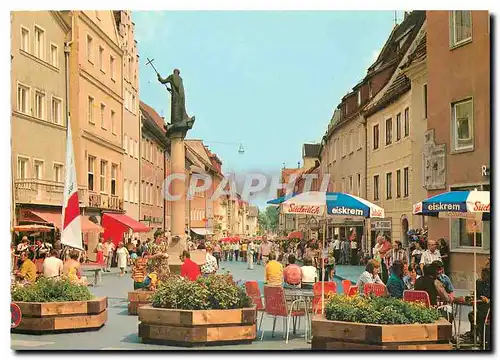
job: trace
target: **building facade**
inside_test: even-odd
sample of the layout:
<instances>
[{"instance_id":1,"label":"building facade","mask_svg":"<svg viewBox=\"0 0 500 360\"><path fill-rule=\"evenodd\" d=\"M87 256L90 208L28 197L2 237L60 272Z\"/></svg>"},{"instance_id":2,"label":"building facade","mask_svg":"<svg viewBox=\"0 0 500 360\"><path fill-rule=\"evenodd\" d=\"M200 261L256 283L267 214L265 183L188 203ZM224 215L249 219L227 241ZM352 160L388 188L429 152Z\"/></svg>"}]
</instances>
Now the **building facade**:
<instances>
[{"instance_id":1,"label":"building facade","mask_svg":"<svg viewBox=\"0 0 500 360\"><path fill-rule=\"evenodd\" d=\"M168 146L167 140L164 130L164 121L153 108L141 101L140 103L141 117L141 175L140 198L140 212L141 216L140 221L151 229L150 232L140 234L142 238L149 238L153 239L156 232L165 232L165 221L166 215L165 210L165 198L163 192L164 178L166 163L165 152ZM129 199L132 193L135 195L135 191L129 190Z\"/></svg>"},{"instance_id":2,"label":"building facade","mask_svg":"<svg viewBox=\"0 0 500 360\"><path fill-rule=\"evenodd\" d=\"M367 141L367 176L369 180L367 186L367 199L385 209L386 218L382 220L375 219L371 221L370 248L374 247L378 232L382 231L390 235L393 241L401 241L404 246L409 246L407 231L421 224L421 216L413 216L412 211L413 203L420 201L425 195L420 179L413 174L413 167L421 167L421 157L413 157L416 151L422 150L426 128L425 120L415 114L415 120L412 115L411 90L411 81L398 67L388 84L374 99L364 112L368 134ZM417 35L408 41L412 43L399 65L406 63L410 54L414 53L418 46L425 48L425 29L421 28ZM419 103L423 102L418 98Z\"/></svg>"},{"instance_id":3,"label":"building facade","mask_svg":"<svg viewBox=\"0 0 500 360\"><path fill-rule=\"evenodd\" d=\"M123 106L121 110L123 114L123 138L124 158L123 162L124 172L123 186L124 190L124 210L127 215L136 220L142 219L139 212L140 196L140 152L141 130L140 112L136 106L138 97L139 87L138 66L139 56L137 50L137 44L134 31L135 26L131 18L131 11L120 10L113 12L119 36L120 46L123 51Z\"/></svg>"},{"instance_id":4,"label":"building facade","mask_svg":"<svg viewBox=\"0 0 500 360\"><path fill-rule=\"evenodd\" d=\"M430 196L446 191L473 189L490 190L490 181L489 174L491 142L490 83L490 19L488 11L427 11L428 119L428 147L445 149L435 154L429 150L423 170L425 186ZM429 219L428 227L430 239L445 238L449 243L451 251L450 258L450 271L455 287L464 288L473 286L473 250L478 252L477 271L481 268L490 252L490 221L480 221L475 228L472 220L464 219ZM476 243L474 248L474 233L476 233Z\"/></svg>"},{"instance_id":5,"label":"building facade","mask_svg":"<svg viewBox=\"0 0 500 360\"><path fill-rule=\"evenodd\" d=\"M70 33L70 25L58 11L20 11L11 13L11 104L12 174L18 222L22 222L31 214L30 210L37 211L38 215L47 212L60 215L63 198L67 120L67 84L65 56L64 48Z\"/></svg>"}]
</instances>

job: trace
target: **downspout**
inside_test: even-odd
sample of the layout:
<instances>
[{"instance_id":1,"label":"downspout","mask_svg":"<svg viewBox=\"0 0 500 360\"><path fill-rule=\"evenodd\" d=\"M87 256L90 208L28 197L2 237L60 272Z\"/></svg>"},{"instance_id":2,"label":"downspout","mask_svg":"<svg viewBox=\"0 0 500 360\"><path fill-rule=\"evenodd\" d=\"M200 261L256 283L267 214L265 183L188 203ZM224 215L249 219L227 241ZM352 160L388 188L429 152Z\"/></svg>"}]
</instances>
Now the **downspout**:
<instances>
[{"instance_id":1,"label":"downspout","mask_svg":"<svg viewBox=\"0 0 500 360\"><path fill-rule=\"evenodd\" d=\"M142 139L142 114L140 108L139 109L139 136L138 143L139 151L138 158L139 166L139 170L138 199L138 219L140 222L141 218L141 199L143 186L142 185L142 144L143 146Z\"/></svg>"},{"instance_id":2,"label":"downspout","mask_svg":"<svg viewBox=\"0 0 500 360\"><path fill-rule=\"evenodd\" d=\"M165 236L166 228L166 210L167 204L165 194L165 189L163 189L163 232ZM166 146L163 152L163 177L165 177L166 167ZM165 178L163 182L163 183L165 187Z\"/></svg>"},{"instance_id":3,"label":"downspout","mask_svg":"<svg viewBox=\"0 0 500 360\"><path fill-rule=\"evenodd\" d=\"M363 118L363 121L365 133L365 159L364 163L365 167L364 171L365 179L365 193L364 195L366 200L368 200L367 197L368 191L367 193L368 185L368 171L367 173L368 165L368 160L367 156L368 152L368 133L367 120L362 114ZM370 252L371 244L369 241L369 234L370 232L367 226L366 218L365 220L364 218L365 238L365 242L363 251L366 252ZM370 246L368 246L368 243L370 243Z\"/></svg>"}]
</instances>

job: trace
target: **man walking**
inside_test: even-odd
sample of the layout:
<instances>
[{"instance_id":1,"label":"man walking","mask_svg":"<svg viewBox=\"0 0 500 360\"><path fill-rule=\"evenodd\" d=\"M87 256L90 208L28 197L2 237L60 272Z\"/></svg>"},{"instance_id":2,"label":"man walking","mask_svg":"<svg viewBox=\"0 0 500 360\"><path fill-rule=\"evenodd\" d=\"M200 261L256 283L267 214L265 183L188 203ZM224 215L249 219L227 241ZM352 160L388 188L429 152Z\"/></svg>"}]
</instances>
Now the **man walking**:
<instances>
[{"instance_id":1,"label":"man walking","mask_svg":"<svg viewBox=\"0 0 500 360\"><path fill-rule=\"evenodd\" d=\"M104 255L104 259L105 267L102 272L110 272L115 246L111 241L111 239L108 239L106 243L104 245L104 252L103 250Z\"/></svg>"},{"instance_id":2,"label":"man walking","mask_svg":"<svg viewBox=\"0 0 500 360\"><path fill-rule=\"evenodd\" d=\"M272 244L267 240L267 236L265 235L264 234L262 243L260 246L260 258L264 263L263 262L264 267L266 265L270 254L272 249Z\"/></svg>"},{"instance_id":3,"label":"man walking","mask_svg":"<svg viewBox=\"0 0 500 360\"><path fill-rule=\"evenodd\" d=\"M335 235L335 240L334 240L332 245L334 253L334 256L337 263L340 263L341 259L341 244L339 239L337 235Z\"/></svg>"}]
</instances>

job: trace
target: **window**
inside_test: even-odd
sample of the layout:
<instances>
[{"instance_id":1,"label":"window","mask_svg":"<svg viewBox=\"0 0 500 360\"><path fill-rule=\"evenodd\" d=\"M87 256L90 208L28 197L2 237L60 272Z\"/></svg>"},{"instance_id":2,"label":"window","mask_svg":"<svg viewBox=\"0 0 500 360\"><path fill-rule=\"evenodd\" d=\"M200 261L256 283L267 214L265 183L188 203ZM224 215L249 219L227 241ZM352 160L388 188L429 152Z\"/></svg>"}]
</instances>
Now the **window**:
<instances>
[{"instance_id":1,"label":"window","mask_svg":"<svg viewBox=\"0 0 500 360\"><path fill-rule=\"evenodd\" d=\"M21 27L21 50L28 52L30 51L29 46L29 31L27 28Z\"/></svg>"},{"instance_id":2,"label":"window","mask_svg":"<svg viewBox=\"0 0 500 360\"><path fill-rule=\"evenodd\" d=\"M100 70L104 72L104 60L103 62L104 54L104 48L101 46L99 46L98 57L98 65Z\"/></svg>"},{"instance_id":3,"label":"window","mask_svg":"<svg viewBox=\"0 0 500 360\"><path fill-rule=\"evenodd\" d=\"M451 19L451 23L450 40L451 46L456 46L466 42L472 39L472 15L470 10L461 10L457 11L451 11L450 15Z\"/></svg>"},{"instance_id":4,"label":"window","mask_svg":"<svg viewBox=\"0 0 500 360\"><path fill-rule=\"evenodd\" d=\"M29 104L29 88L25 86L21 85L18 85L17 102L18 100L18 111L25 114L28 114Z\"/></svg>"},{"instance_id":5,"label":"window","mask_svg":"<svg viewBox=\"0 0 500 360\"><path fill-rule=\"evenodd\" d=\"M361 97L361 91L360 89L357 93L357 103L359 107L361 104L361 100L362 102Z\"/></svg>"},{"instance_id":6,"label":"window","mask_svg":"<svg viewBox=\"0 0 500 360\"><path fill-rule=\"evenodd\" d=\"M107 167L107 162L103 160L101 160L100 165L100 192L102 193L106 193L106 185Z\"/></svg>"},{"instance_id":7,"label":"window","mask_svg":"<svg viewBox=\"0 0 500 360\"><path fill-rule=\"evenodd\" d=\"M379 148L379 126L378 124L373 127L373 149L375 150Z\"/></svg>"},{"instance_id":8,"label":"window","mask_svg":"<svg viewBox=\"0 0 500 360\"><path fill-rule=\"evenodd\" d=\"M427 119L428 115L428 93L427 84L424 84L423 87L423 93L424 111L424 119Z\"/></svg>"},{"instance_id":9,"label":"window","mask_svg":"<svg viewBox=\"0 0 500 360\"><path fill-rule=\"evenodd\" d=\"M62 125L62 100L58 99L59 98L52 97L51 111L52 117L52 121L56 124Z\"/></svg>"},{"instance_id":10,"label":"window","mask_svg":"<svg viewBox=\"0 0 500 360\"><path fill-rule=\"evenodd\" d=\"M349 193L352 193L353 191L353 176L349 176Z\"/></svg>"},{"instance_id":11,"label":"window","mask_svg":"<svg viewBox=\"0 0 500 360\"><path fill-rule=\"evenodd\" d=\"M111 54L110 56L110 75L112 80L115 80L115 59Z\"/></svg>"},{"instance_id":12,"label":"window","mask_svg":"<svg viewBox=\"0 0 500 360\"><path fill-rule=\"evenodd\" d=\"M403 170L403 182L404 186L403 190L404 198L409 197L409 167L405 167Z\"/></svg>"},{"instance_id":13,"label":"window","mask_svg":"<svg viewBox=\"0 0 500 360\"><path fill-rule=\"evenodd\" d=\"M90 156L88 158L88 190L90 191L94 191L94 174L95 158Z\"/></svg>"},{"instance_id":14,"label":"window","mask_svg":"<svg viewBox=\"0 0 500 360\"><path fill-rule=\"evenodd\" d=\"M106 108L105 104L102 104L101 102L100 111L100 115L101 127L102 129L106 129L105 118L105 108Z\"/></svg>"},{"instance_id":15,"label":"window","mask_svg":"<svg viewBox=\"0 0 500 360\"><path fill-rule=\"evenodd\" d=\"M132 64L132 59L130 56L128 59L128 76L130 82L132 78L132 69L133 71Z\"/></svg>"},{"instance_id":16,"label":"window","mask_svg":"<svg viewBox=\"0 0 500 360\"><path fill-rule=\"evenodd\" d=\"M95 124L94 117L94 98L90 96L88 97L88 101L87 112L88 122L92 124Z\"/></svg>"},{"instance_id":17,"label":"window","mask_svg":"<svg viewBox=\"0 0 500 360\"><path fill-rule=\"evenodd\" d=\"M392 199L392 173L386 173L386 199Z\"/></svg>"},{"instance_id":18,"label":"window","mask_svg":"<svg viewBox=\"0 0 500 360\"><path fill-rule=\"evenodd\" d=\"M388 145L392 144L392 118L388 118L390 119L386 119L385 126L385 130L386 140L385 144Z\"/></svg>"},{"instance_id":19,"label":"window","mask_svg":"<svg viewBox=\"0 0 500 360\"><path fill-rule=\"evenodd\" d=\"M123 147L126 155L127 153L128 155L128 137L125 133L124 138L124 142Z\"/></svg>"},{"instance_id":20,"label":"window","mask_svg":"<svg viewBox=\"0 0 500 360\"><path fill-rule=\"evenodd\" d=\"M452 104L452 151L468 150L473 149L474 144L473 131L473 103L471 99Z\"/></svg>"},{"instance_id":21,"label":"window","mask_svg":"<svg viewBox=\"0 0 500 360\"><path fill-rule=\"evenodd\" d=\"M35 91L35 117L41 119L45 119L45 94L39 91Z\"/></svg>"},{"instance_id":22,"label":"window","mask_svg":"<svg viewBox=\"0 0 500 360\"><path fill-rule=\"evenodd\" d=\"M135 95L132 94L132 98L131 109L132 113L134 113L135 115L136 111L136 99Z\"/></svg>"},{"instance_id":23,"label":"window","mask_svg":"<svg viewBox=\"0 0 500 360\"><path fill-rule=\"evenodd\" d=\"M134 156L137 160L138 158L138 150L139 146L138 145L138 141L136 140L134 140Z\"/></svg>"},{"instance_id":24,"label":"window","mask_svg":"<svg viewBox=\"0 0 500 360\"><path fill-rule=\"evenodd\" d=\"M43 30L36 26L35 27L35 33L34 31L35 37L35 56L43 60L44 59L45 39L45 34Z\"/></svg>"},{"instance_id":25,"label":"window","mask_svg":"<svg viewBox=\"0 0 500 360\"><path fill-rule=\"evenodd\" d=\"M58 68L59 67L58 58L58 48L55 44L51 44L50 48L51 58L51 65Z\"/></svg>"},{"instance_id":26,"label":"window","mask_svg":"<svg viewBox=\"0 0 500 360\"><path fill-rule=\"evenodd\" d=\"M400 198L401 196L401 170L397 170L396 173L396 198Z\"/></svg>"},{"instance_id":27,"label":"window","mask_svg":"<svg viewBox=\"0 0 500 360\"><path fill-rule=\"evenodd\" d=\"M145 183L146 182L142 181L142 188L141 186L142 198L141 203L143 203L143 205L146 201L146 188Z\"/></svg>"},{"instance_id":28,"label":"window","mask_svg":"<svg viewBox=\"0 0 500 360\"><path fill-rule=\"evenodd\" d=\"M342 137L343 144L342 145L342 157L346 156L347 150L347 136L345 133Z\"/></svg>"},{"instance_id":29,"label":"window","mask_svg":"<svg viewBox=\"0 0 500 360\"><path fill-rule=\"evenodd\" d=\"M54 181L58 183L64 182L63 181L63 165L61 164L54 164Z\"/></svg>"},{"instance_id":30,"label":"window","mask_svg":"<svg viewBox=\"0 0 500 360\"><path fill-rule=\"evenodd\" d=\"M409 108L405 108L404 113L404 135L405 137L409 136L410 128L410 127Z\"/></svg>"},{"instance_id":31,"label":"window","mask_svg":"<svg viewBox=\"0 0 500 360\"><path fill-rule=\"evenodd\" d=\"M474 218L450 219L451 227L451 231L450 238L452 250L458 248L465 248L474 249L474 232L476 235L476 242L475 247L486 250L490 250L490 221L477 221L476 227L474 225ZM479 190L490 190L489 185L477 185L473 186L451 188L451 191L464 191L476 189Z\"/></svg>"},{"instance_id":32,"label":"window","mask_svg":"<svg viewBox=\"0 0 500 360\"><path fill-rule=\"evenodd\" d=\"M357 196L360 197L361 197L361 174L358 173L357 176Z\"/></svg>"},{"instance_id":33,"label":"window","mask_svg":"<svg viewBox=\"0 0 500 360\"><path fill-rule=\"evenodd\" d=\"M93 63L93 38L89 35L87 35L87 60L92 63Z\"/></svg>"},{"instance_id":34,"label":"window","mask_svg":"<svg viewBox=\"0 0 500 360\"><path fill-rule=\"evenodd\" d=\"M372 89L372 85L370 80L368 83L368 94L370 99L372 98L373 94Z\"/></svg>"},{"instance_id":35,"label":"window","mask_svg":"<svg viewBox=\"0 0 500 360\"><path fill-rule=\"evenodd\" d=\"M136 181L134 184L134 202L137 203L138 203L138 184Z\"/></svg>"},{"instance_id":36,"label":"window","mask_svg":"<svg viewBox=\"0 0 500 360\"><path fill-rule=\"evenodd\" d=\"M17 162L17 178L20 179L27 179L28 175L28 161L30 161L26 158L18 157Z\"/></svg>"},{"instance_id":37,"label":"window","mask_svg":"<svg viewBox=\"0 0 500 360\"><path fill-rule=\"evenodd\" d=\"M379 175L375 175L374 178L373 187L374 185L374 201L378 201L379 199Z\"/></svg>"},{"instance_id":38,"label":"window","mask_svg":"<svg viewBox=\"0 0 500 360\"><path fill-rule=\"evenodd\" d=\"M129 188L127 184L128 184L128 180L124 179L124 201L129 201Z\"/></svg>"},{"instance_id":39,"label":"window","mask_svg":"<svg viewBox=\"0 0 500 360\"><path fill-rule=\"evenodd\" d=\"M341 186L342 192L346 192L345 179L343 176L341 179Z\"/></svg>"},{"instance_id":40,"label":"window","mask_svg":"<svg viewBox=\"0 0 500 360\"><path fill-rule=\"evenodd\" d=\"M396 141L399 141L401 138L401 113L398 113L396 119Z\"/></svg>"},{"instance_id":41,"label":"window","mask_svg":"<svg viewBox=\"0 0 500 360\"><path fill-rule=\"evenodd\" d=\"M34 163L34 178L39 180L43 179L43 161L39 160L35 160Z\"/></svg>"},{"instance_id":42,"label":"window","mask_svg":"<svg viewBox=\"0 0 500 360\"><path fill-rule=\"evenodd\" d=\"M116 189L117 183L116 185L117 171L117 166L116 164L112 164L111 171L111 195L116 195Z\"/></svg>"}]
</instances>

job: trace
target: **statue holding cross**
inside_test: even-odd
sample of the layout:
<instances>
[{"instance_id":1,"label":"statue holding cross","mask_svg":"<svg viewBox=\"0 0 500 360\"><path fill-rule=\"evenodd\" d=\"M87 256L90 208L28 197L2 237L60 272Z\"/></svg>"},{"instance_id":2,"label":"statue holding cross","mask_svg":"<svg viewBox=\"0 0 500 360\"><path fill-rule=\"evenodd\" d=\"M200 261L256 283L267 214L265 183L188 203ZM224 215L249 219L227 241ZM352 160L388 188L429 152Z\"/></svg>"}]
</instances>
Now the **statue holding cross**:
<instances>
[{"instance_id":1,"label":"statue holding cross","mask_svg":"<svg viewBox=\"0 0 500 360\"><path fill-rule=\"evenodd\" d=\"M160 83L164 84L167 89L171 94L171 123L167 126L167 130L177 128L184 128L191 129L195 120L194 116L190 117L187 115L185 101L185 93L183 84L183 80L180 76L180 70L174 69L172 74L165 78L163 78L153 65L153 60L148 60L147 65L151 65L157 74L158 80ZM170 88L166 86L170 84Z\"/></svg>"}]
</instances>

